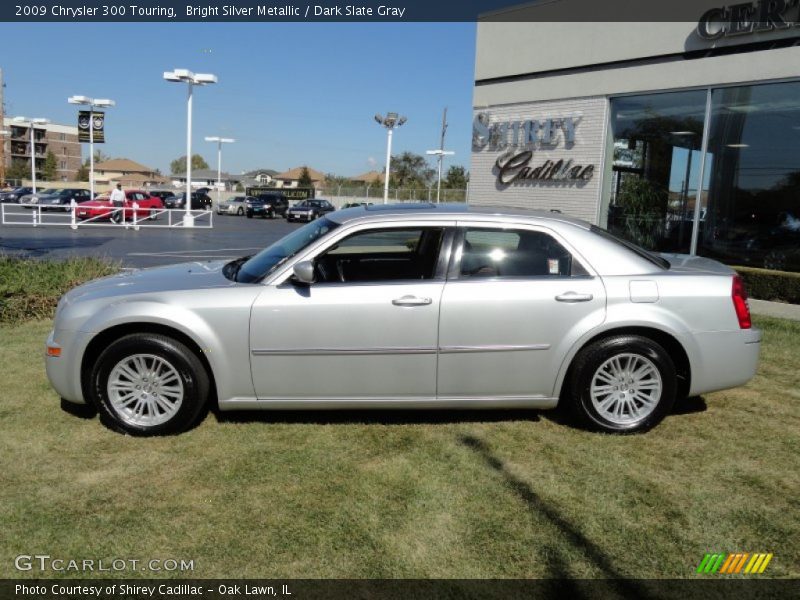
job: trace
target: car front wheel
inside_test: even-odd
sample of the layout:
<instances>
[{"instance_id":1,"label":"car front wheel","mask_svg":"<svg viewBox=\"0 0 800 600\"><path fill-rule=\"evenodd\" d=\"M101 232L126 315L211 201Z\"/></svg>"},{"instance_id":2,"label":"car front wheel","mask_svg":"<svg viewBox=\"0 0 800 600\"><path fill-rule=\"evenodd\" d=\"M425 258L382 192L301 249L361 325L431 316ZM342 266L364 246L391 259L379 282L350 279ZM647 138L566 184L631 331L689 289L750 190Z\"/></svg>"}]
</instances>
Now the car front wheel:
<instances>
[{"instance_id":1,"label":"car front wheel","mask_svg":"<svg viewBox=\"0 0 800 600\"><path fill-rule=\"evenodd\" d=\"M655 426L670 412L676 396L676 371L673 361L663 347L646 337L633 335L619 335L596 341L580 351L574 361L567 396L571 411L579 422L588 428L612 433L631 433L645 431Z\"/></svg>"},{"instance_id":2,"label":"car front wheel","mask_svg":"<svg viewBox=\"0 0 800 600\"><path fill-rule=\"evenodd\" d=\"M89 375L90 379L86 387L105 424L117 431L139 436L165 435L178 433L191 427L201 415L206 405L209 392L209 379L204 367L195 354L181 342L166 336L155 334L132 334L123 337L110 345L100 354Z\"/></svg>"}]
</instances>

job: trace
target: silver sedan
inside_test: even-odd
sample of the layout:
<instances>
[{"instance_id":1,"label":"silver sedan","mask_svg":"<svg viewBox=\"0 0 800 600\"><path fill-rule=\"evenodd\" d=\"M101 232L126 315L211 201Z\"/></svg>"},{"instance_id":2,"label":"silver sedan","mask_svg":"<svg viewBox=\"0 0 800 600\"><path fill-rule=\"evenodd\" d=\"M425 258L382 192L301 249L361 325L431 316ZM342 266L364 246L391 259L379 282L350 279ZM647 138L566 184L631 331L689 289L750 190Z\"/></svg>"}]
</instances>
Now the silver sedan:
<instances>
[{"instance_id":1,"label":"silver sedan","mask_svg":"<svg viewBox=\"0 0 800 600\"><path fill-rule=\"evenodd\" d=\"M54 327L46 343L46 366L50 381L65 402L94 405L112 428L135 435L171 434L194 426L213 397L220 409L485 408L552 408L564 403L581 425L608 432L644 431L656 425L682 398L745 384L756 373L762 332L752 327L743 283L729 267L702 257L651 254L590 224L557 214L490 213L460 205L378 205L337 211L298 229L256 255L227 262L198 262L130 272L87 283L67 293L58 304Z\"/></svg>"},{"instance_id":2,"label":"silver sedan","mask_svg":"<svg viewBox=\"0 0 800 600\"><path fill-rule=\"evenodd\" d=\"M217 214L223 215L224 214L242 216L245 214L246 208L246 201L254 199L248 196L237 196L228 200L220 202L217 206Z\"/></svg>"}]
</instances>

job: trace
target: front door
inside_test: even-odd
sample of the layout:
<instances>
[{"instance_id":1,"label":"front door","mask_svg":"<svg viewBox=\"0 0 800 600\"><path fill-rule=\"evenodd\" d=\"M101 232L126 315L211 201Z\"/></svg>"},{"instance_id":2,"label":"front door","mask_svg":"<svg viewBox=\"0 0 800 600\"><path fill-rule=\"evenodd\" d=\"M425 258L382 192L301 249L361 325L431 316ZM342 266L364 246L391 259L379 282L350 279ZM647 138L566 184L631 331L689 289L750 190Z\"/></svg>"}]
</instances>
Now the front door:
<instances>
[{"instance_id":1,"label":"front door","mask_svg":"<svg viewBox=\"0 0 800 600\"><path fill-rule=\"evenodd\" d=\"M437 331L445 267L438 258L444 235L444 226L412 226L376 228L372 226L339 238L314 257L316 283L303 285L290 280L267 287L254 304L251 317L251 363L254 386L259 400L312 400L355 404L364 400L434 398L436 391Z\"/></svg>"}]
</instances>

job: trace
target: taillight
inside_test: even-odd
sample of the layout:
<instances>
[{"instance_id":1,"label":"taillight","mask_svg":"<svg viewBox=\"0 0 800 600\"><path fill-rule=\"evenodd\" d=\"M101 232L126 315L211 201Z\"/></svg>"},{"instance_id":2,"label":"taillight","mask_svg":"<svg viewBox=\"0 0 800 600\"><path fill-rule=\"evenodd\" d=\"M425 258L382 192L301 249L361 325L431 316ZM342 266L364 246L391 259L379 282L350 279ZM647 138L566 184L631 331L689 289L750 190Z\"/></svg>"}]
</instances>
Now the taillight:
<instances>
[{"instance_id":1,"label":"taillight","mask_svg":"<svg viewBox=\"0 0 800 600\"><path fill-rule=\"evenodd\" d=\"M742 278L738 275L733 276L732 293L732 299L737 318L741 329L748 329L752 327L751 318L747 296Z\"/></svg>"}]
</instances>

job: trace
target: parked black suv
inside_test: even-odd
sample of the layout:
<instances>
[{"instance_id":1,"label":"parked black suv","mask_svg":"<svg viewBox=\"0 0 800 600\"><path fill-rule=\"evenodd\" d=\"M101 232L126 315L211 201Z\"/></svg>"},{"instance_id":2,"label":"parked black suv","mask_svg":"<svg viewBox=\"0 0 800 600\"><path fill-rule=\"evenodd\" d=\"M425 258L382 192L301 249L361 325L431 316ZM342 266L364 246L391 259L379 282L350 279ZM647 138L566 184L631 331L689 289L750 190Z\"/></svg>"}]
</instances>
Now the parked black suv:
<instances>
[{"instance_id":1,"label":"parked black suv","mask_svg":"<svg viewBox=\"0 0 800 600\"><path fill-rule=\"evenodd\" d=\"M194 210L209 210L212 205L212 200L205 192L192 192L191 197L191 204L190 208ZM186 192L170 197L164 200L165 208L176 209L185 208L185 204Z\"/></svg>"},{"instance_id":2,"label":"parked black suv","mask_svg":"<svg viewBox=\"0 0 800 600\"><path fill-rule=\"evenodd\" d=\"M263 193L246 202L246 216L249 218L256 216L273 219L276 215L285 216L289 206L288 202L284 195L280 193Z\"/></svg>"}]
</instances>

